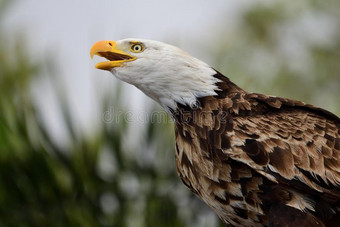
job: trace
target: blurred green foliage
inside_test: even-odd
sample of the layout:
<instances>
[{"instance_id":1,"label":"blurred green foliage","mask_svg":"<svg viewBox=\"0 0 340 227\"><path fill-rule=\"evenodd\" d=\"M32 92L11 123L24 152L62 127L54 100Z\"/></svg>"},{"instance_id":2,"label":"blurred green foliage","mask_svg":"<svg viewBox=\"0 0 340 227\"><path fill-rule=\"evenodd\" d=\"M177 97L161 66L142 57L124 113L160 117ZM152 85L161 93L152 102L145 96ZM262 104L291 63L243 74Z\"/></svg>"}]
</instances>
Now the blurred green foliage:
<instances>
[{"instance_id":1,"label":"blurred green foliage","mask_svg":"<svg viewBox=\"0 0 340 227\"><path fill-rule=\"evenodd\" d=\"M59 83L55 83L60 108L71 143L67 145L58 144L49 131L31 95L32 83L40 78L57 80L50 75L42 75L41 68L45 61L34 62L25 47L25 40L13 34L10 38L3 27L1 15L5 12L8 1L0 1L0 101L0 226L181 226L223 226L214 218L209 221L201 221L207 216L207 208L184 187L176 175L174 159L174 137L171 123L160 122L142 124L146 132L140 135L143 142L136 151L124 145L133 139L128 136L128 125L125 121L113 122L103 122L97 131L87 137L77 135L63 88ZM252 5L240 15L239 24L230 35L226 29L214 43L216 68L225 73L240 86L249 90L294 98L323 106L340 114L340 26L339 1L327 2L313 1L298 3L278 1L267 4ZM108 97L119 97L120 90L118 84L115 95L109 94L102 99L103 113L112 107L122 110L119 98L113 100ZM7 45L6 39L15 37L14 45Z\"/></svg>"}]
</instances>

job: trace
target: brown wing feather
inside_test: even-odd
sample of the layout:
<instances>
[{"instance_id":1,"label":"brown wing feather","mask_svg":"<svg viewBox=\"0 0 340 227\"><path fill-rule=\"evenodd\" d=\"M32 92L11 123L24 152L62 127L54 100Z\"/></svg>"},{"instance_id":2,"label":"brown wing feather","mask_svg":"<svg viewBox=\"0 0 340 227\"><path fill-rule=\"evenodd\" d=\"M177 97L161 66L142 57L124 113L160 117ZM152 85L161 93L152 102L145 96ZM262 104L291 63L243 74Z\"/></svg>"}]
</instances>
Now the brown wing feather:
<instances>
[{"instance_id":1,"label":"brown wing feather","mask_svg":"<svg viewBox=\"0 0 340 227\"><path fill-rule=\"evenodd\" d=\"M258 226L267 225L270 218L270 210L273 205L282 204L306 211L306 210L325 220L339 217L336 207L340 205L340 194L339 190L340 178L340 120L337 116L322 109L296 101L287 99L248 93L239 88L226 78L217 73L216 77L220 79L218 96L200 98L201 108L194 110L178 104L179 111L175 113L176 125L176 157L178 173L185 184L204 201L227 223L237 226ZM309 220L320 220L316 217ZM317 203L324 204L319 206L314 205Z\"/></svg>"},{"instance_id":2,"label":"brown wing feather","mask_svg":"<svg viewBox=\"0 0 340 227\"><path fill-rule=\"evenodd\" d=\"M255 94L245 95L248 102L255 108L260 105L266 105L272 107L267 109L265 113L254 115L243 113L243 116L234 115L233 119L235 134L230 141L236 140L235 144L235 148L243 150L248 156L259 168L268 167L269 170L279 174L284 178L289 180L296 179L301 181L316 190L322 190L320 186L330 189L334 189L339 188L340 180L340 119L333 115L321 109L292 100L271 97L262 95L260 98ZM248 136L250 131L259 136L255 139ZM241 138L245 144L236 144ZM275 101L275 107L271 102Z\"/></svg>"},{"instance_id":3,"label":"brown wing feather","mask_svg":"<svg viewBox=\"0 0 340 227\"><path fill-rule=\"evenodd\" d=\"M289 227L296 226L317 227L322 227L326 226L322 223L322 221L317 218L309 213L304 212L296 210L296 209L280 204L278 204L271 207L270 212L268 223L269 227ZM282 215L282 214L286 214L287 215Z\"/></svg>"},{"instance_id":4,"label":"brown wing feather","mask_svg":"<svg viewBox=\"0 0 340 227\"><path fill-rule=\"evenodd\" d=\"M224 110L228 112L233 122L233 134L229 133L230 140L233 148L230 155L236 155L235 159L239 159L246 163L251 162L254 167L262 169L266 166L272 171L277 173L286 179L297 179L317 190L320 190L319 185L332 188L330 189L339 188L340 182L340 119L335 115L323 109L297 101L284 98L275 97L259 94L247 93L240 89L235 93L237 86L221 75L217 77L233 89L226 89L221 84L221 91L227 94L225 98L218 101ZM242 154L241 150L248 155Z\"/></svg>"}]
</instances>

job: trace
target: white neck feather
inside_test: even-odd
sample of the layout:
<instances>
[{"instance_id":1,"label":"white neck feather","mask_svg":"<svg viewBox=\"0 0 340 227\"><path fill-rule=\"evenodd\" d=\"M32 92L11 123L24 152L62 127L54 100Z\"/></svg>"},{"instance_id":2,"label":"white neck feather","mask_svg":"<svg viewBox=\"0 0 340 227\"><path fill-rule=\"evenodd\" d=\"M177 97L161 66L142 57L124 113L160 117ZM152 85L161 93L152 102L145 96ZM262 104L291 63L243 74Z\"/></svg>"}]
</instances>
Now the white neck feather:
<instances>
[{"instance_id":1,"label":"white neck feather","mask_svg":"<svg viewBox=\"0 0 340 227\"><path fill-rule=\"evenodd\" d=\"M113 68L112 72L115 76L124 81L134 85L141 90L147 95L156 101L168 111L171 109L176 110L178 103L185 105L194 106L197 102L197 98L207 96L216 95L217 86L215 85L219 80L214 77L217 72L205 63L193 57L176 47L162 43L153 41L151 49L147 45L144 55L137 56L137 60L128 63L123 67Z\"/></svg>"},{"instance_id":2,"label":"white neck feather","mask_svg":"<svg viewBox=\"0 0 340 227\"><path fill-rule=\"evenodd\" d=\"M214 84L219 81L212 76L217 73L212 68L205 64L191 64L185 65L178 64L169 70L165 70L160 75L159 72L151 72L148 77L141 78L139 82L134 85L141 90L147 95L156 101L166 109L170 108L174 110L177 108L177 103L194 107L197 102L197 98L207 96L216 95L217 86ZM198 61L195 63L204 63Z\"/></svg>"}]
</instances>

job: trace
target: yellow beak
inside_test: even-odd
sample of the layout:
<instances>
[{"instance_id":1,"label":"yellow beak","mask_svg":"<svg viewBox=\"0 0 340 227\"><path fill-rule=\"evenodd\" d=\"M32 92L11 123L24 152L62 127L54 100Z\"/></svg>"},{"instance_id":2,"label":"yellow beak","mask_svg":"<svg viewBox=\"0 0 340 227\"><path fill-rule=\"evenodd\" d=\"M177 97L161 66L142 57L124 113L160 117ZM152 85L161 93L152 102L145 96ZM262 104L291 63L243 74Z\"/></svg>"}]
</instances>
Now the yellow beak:
<instances>
[{"instance_id":1,"label":"yellow beak","mask_svg":"<svg viewBox=\"0 0 340 227\"><path fill-rule=\"evenodd\" d=\"M95 55L97 55L105 58L109 60L107 61L101 62L96 64L96 68L104 70L109 70L115 67L119 67L123 65L126 62L132 61L136 59L137 58L117 48L117 45L115 41L99 41L92 46L90 53L91 59Z\"/></svg>"}]
</instances>

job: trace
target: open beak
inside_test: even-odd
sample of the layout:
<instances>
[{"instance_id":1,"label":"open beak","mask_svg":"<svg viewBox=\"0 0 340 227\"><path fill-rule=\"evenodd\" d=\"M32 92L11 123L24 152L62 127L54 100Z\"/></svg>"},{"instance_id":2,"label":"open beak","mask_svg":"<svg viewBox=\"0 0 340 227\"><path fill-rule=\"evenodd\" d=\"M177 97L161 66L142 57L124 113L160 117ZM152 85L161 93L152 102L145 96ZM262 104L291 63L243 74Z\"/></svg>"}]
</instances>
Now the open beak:
<instances>
[{"instance_id":1,"label":"open beak","mask_svg":"<svg viewBox=\"0 0 340 227\"><path fill-rule=\"evenodd\" d=\"M115 67L119 67L123 65L126 62L132 61L136 59L136 57L132 56L117 48L116 42L114 41L99 41L92 46L90 54L90 55L92 59L94 55L97 55L106 58L108 61L101 62L96 64L96 68L104 70L109 70Z\"/></svg>"}]
</instances>

